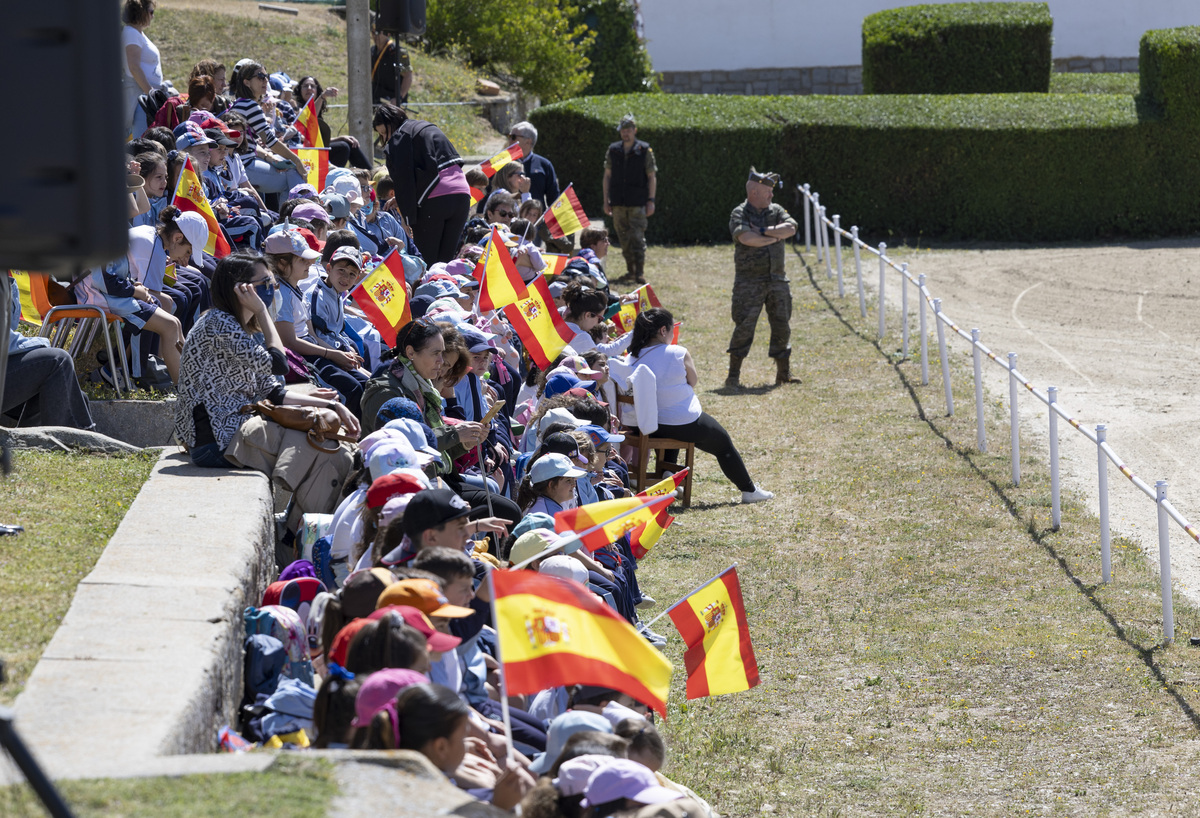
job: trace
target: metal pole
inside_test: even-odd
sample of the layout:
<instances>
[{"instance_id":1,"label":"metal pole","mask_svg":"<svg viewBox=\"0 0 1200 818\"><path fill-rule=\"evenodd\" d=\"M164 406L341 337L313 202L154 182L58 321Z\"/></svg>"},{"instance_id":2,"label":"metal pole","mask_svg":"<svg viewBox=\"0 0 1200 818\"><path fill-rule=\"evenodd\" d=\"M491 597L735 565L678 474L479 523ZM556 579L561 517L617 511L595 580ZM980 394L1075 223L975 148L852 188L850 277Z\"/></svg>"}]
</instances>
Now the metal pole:
<instances>
[{"instance_id":1,"label":"metal pole","mask_svg":"<svg viewBox=\"0 0 1200 818\"><path fill-rule=\"evenodd\" d=\"M1059 463L1058 416L1053 405L1057 403L1058 387L1050 386L1047 390L1050 414L1049 418L1050 454L1051 461L1052 529L1056 531L1060 528L1061 519L1059 473Z\"/></svg>"},{"instance_id":2,"label":"metal pole","mask_svg":"<svg viewBox=\"0 0 1200 818\"><path fill-rule=\"evenodd\" d=\"M928 341L927 337L926 300L924 295L926 275L921 273L918 278L918 287L920 342L921 370L921 382L923 386L929 384L928 369Z\"/></svg>"},{"instance_id":3,"label":"metal pole","mask_svg":"<svg viewBox=\"0 0 1200 818\"><path fill-rule=\"evenodd\" d=\"M937 331L943 381L947 414L948 418L954 416L954 406L950 376L950 366L947 353L944 324L941 315L941 299L934 299L933 304L935 323Z\"/></svg>"},{"instance_id":4,"label":"metal pole","mask_svg":"<svg viewBox=\"0 0 1200 818\"><path fill-rule=\"evenodd\" d=\"M486 463L484 459L482 441L477 446L477 456L482 475L488 509L489 516L494 518L495 514L493 509L492 496L488 482L489 477L486 471Z\"/></svg>"},{"instance_id":5,"label":"metal pole","mask_svg":"<svg viewBox=\"0 0 1200 818\"><path fill-rule=\"evenodd\" d=\"M977 430L977 445L980 452L986 453L987 447L986 432L984 422L984 413L981 353L979 342L980 336L980 329L971 329L976 410Z\"/></svg>"},{"instance_id":6,"label":"metal pole","mask_svg":"<svg viewBox=\"0 0 1200 818\"><path fill-rule=\"evenodd\" d=\"M837 273L838 293L839 297L844 297L843 271L842 254L842 239L840 223L840 215L833 215L833 227L834 235Z\"/></svg>"},{"instance_id":7,"label":"metal pole","mask_svg":"<svg viewBox=\"0 0 1200 818\"><path fill-rule=\"evenodd\" d=\"M1102 424L1096 425L1098 468L1098 490L1100 517L1100 525L1102 568L1102 580L1106 584L1111 583L1111 537L1109 523L1109 502L1107 476L1108 459L1103 447L1106 440L1106 426Z\"/></svg>"},{"instance_id":8,"label":"metal pole","mask_svg":"<svg viewBox=\"0 0 1200 818\"><path fill-rule=\"evenodd\" d=\"M1018 382L1016 376L1017 353L1008 353L1010 412L1010 442L1013 486L1019 486L1021 466L1020 461L1019 438Z\"/></svg>"},{"instance_id":9,"label":"metal pole","mask_svg":"<svg viewBox=\"0 0 1200 818\"><path fill-rule=\"evenodd\" d=\"M862 272L861 253L860 243L857 226L852 226L851 233L853 242L856 271L856 280L861 317L865 319L867 314Z\"/></svg>"},{"instance_id":10,"label":"metal pole","mask_svg":"<svg viewBox=\"0 0 1200 818\"><path fill-rule=\"evenodd\" d=\"M810 185L806 183L802 186L804 200L803 204L804 218L805 252L809 253L811 242L811 218L809 193L810 189Z\"/></svg>"},{"instance_id":11,"label":"metal pole","mask_svg":"<svg viewBox=\"0 0 1200 818\"><path fill-rule=\"evenodd\" d=\"M826 231L826 209L823 205L820 210L821 219L820 224L822 238L824 249L824 260L827 272L827 279L832 279L833 275L829 239L829 235Z\"/></svg>"},{"instance_id":12,"label":"metal pole","mask_svg":"<svg viewBox=\"0 0 1200 818\"><path fill-rule=\"evenodd\" d=\"M908 264L902 262L902 273L901 277L902 287L902 357L907 360L909 353L909 331L908 308L908 281L907 270Z\"/></svg>"},{"instance_id":13,"label":"metal pole","mask_svg":"<svg viewBox=\"0 0 1200 818\"><path fill-rule=\"evenodd\" d=\"M885 254L887 247L886 243L881 242L879 245L879 282L878 305L878 337L881 341L885 334L885 307L886 269Z\"/></svg>"},{"instance_id":14,"label":"metal pole","mask_svg":"<svg viewBox=\"0 0 1200 818\"><path fill-rule=\"evenodd\" d=\"M1156 489L1158 512L1158 529L1159 549L1164 641L1168 644L1174 642L1173 606L1171 580L1170 547L1169 538L1169 516L1164 504L1167 498L1167 481L1156 481Z\"/></svg>"},{"instance_id":15,"label":"metal pole","mask_svg":"<svg viewBox=\"0 0 1200 818\"><path fill-rule=\"evenodd\" d=\"M348 109L347 114L347 127L350 134L356 138L367 155L373 157L374 132L372 127L370 41L370 17L369 0L346 0Z\"/></svg>"},{"instance_id":16,"label":"metal pole","mask_svg":"<svg viewBox=\"0 0 1200 818\"><path fill-rule=\"evenodd\" d=\"M72 818L72 812L55 787L39 766L13 726L14 714L11 709L0 707L0 750L6 750L52 818ZM5 304L6 312L9 306ZM110 361L110 366L116 363ZM7 279L7 274L2 277Z\"/></svg>"}]
</instances>

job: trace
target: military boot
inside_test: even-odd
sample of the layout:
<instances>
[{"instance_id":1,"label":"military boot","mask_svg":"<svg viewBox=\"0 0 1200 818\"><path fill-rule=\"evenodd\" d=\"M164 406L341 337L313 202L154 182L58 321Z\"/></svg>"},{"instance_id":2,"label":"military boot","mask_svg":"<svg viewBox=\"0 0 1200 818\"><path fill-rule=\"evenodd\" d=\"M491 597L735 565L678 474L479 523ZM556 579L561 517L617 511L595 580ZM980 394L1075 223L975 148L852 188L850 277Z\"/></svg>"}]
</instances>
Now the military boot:
<instances>
[{"instance_id":1,"label":"military boot","mask_svg":"<svg viewBox=\"0 0 1200 818\"><path fill-rule=\"evenodd\" d=\"M636 261L633 266L633 282L640 285L647 283L644 274L644 257Z\"/></svg>"},{"instance_id":2,"label":"military boot","mask_svg":"<svg viewBox=\"0 0 1200 818\"><path fill-rule=\"evenodd\" d=\"M777 370L775 383L778 385L801 382L799 378L793 377L790 368L790 353L775 358Z\"/></svg>"},{"instance_id":3,"label":"military boot","mask_svg":"<svg viewBox=\"0 0 1200 818\"><path fill-rule=\"evenodd\" d=\"M741 387L739 380L741 367L744 360L744 356L730 355L729 372L725 384L725 389L735 390Z\"/></svg>"}]
</instances>

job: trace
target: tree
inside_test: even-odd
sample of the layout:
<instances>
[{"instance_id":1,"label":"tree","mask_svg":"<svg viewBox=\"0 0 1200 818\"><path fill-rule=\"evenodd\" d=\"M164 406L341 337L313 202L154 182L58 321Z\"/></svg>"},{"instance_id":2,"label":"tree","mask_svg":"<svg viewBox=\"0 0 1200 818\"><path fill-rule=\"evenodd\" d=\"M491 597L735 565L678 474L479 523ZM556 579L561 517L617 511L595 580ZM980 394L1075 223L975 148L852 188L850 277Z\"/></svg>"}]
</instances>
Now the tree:
<instances>
[{"instance_id":1,"label":"tree","mask_svg":"<svg viewBox=\"0 0 1200 818\"><path fill-rule=\"evenodd\" d=\"M595 40L587 53L593 68L592 82L582 91L583 95L602 95L659 91L653 72L649 55L636 30L636 10L630 0L581 0L577 19L595 33Z\"/></svg>"}]
</instances>

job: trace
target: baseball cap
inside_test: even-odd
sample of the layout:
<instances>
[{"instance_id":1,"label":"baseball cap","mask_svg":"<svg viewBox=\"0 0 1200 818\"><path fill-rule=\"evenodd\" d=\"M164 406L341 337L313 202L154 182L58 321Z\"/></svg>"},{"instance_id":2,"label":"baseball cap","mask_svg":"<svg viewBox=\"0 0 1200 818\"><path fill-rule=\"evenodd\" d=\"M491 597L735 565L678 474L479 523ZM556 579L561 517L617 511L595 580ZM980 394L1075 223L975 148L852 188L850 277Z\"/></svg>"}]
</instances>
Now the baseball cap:
<instances>
[{"instance_id":1,"label":"baseball cap","mask_svg":"<svg viewBox=\"0 0 1200 818\"><path fill-rule=\"evenodd\" d=\"M525 515L512 530L512 535L517 538L529 532L544 529L551 532L555 532L555 522L553 516L540 512L532 512ZM574 537L573 541L562 549L562 554L570 554L582 547L582 542Z\"/></svg>"},{"instance_id":2,"label":"baseball cap","mask_svg":"<svg viewBox=\"0 0 1200 818\"><path fill-rule=\"evenodd\" d=\"M459 331L468 347L469 352L474 353L495 349L495 345L493 339L495 337L483 332L472 326L466 325L458 326Z\"/></svg>"},{"instance_id":3,"label":"baseball cap","mask_svg":"<svg viewBox=\"0 0 1200 818\"><path fill-rule=\"evenodd\" d=\"M544 438L542 444L548 453L555 453L564 455L582 465L588 465L588 460L582 456L579 450L578 443L572 435L565 432L557 432Z\"/></svg>"},{"instance_id":4,"label":"baseball cap","mask_svg":"<svg viewBox=\"0 0 1200 818\"><path fill-rule=\"evenodd\" d=\"M232 147L237 145L236 141L230 138L221 130L217 128L205 129L203 132L206 137L217 145L228 147Z\"/></svg>"},{"instance_id":5,"label":"baseball cap","mask_svg":"<svg viewBox=\"0 0 1200 818\"><path fill-rule=\"evenodd\" d=\"M298 230L291 229L281 231L268 236L264 244L264 251L269 254L292 254L309 261L319 260L321 254L310 248L308 244Z\"/></svg>"},{"instance_id":6,"label":"baseball cap","mask_svg":"<svg viewBox=\"0 0 1200 818\"><path fill-rule=\"evenodd\" d=\"M559 542L561 537L551 530L545 529L537 529L523 534L514 541L509 554L509 559L513 565L517 565L533 557ZM583 567L581 563L571 559L571 561Z\"/></svg>"},{"instance_id":7,"label":"baseball cap","mask_svg":"<svg viewBox=\"0 0 1200 818\"><path fill-rule=\"evenodd\" d=\"M538 775L546 774L562 752L569 737L577 732L590 731L606 733L613 733L612 724L600 714L586 711L569 710L553 719L550 723L547 733L546 752L535 758L529 767L530 771Z\"/></svg>"},{"instance_id":8,"label":"baseball cap","mask_svg":"<svg viewBox=\"0 0 1200 818\"><path fill-rule=\"evenodd\" d=\"M411 578L397 581L383 590L377 600L376 609L390 605L401 606L411 606L427 616L437 616L449 618L462 618L475 614L472 609L450 604L436 582L422 578Z\"/></svg>"},{"instance_id":9,"label":"baseball cap","mask_svg":"<svg viewBox=\"0 0 1200 818\"><path fill-rule=\"evenodd\" d=\"M562 371L550 375L545 382L544 397L549 398L565 393L574 388L582 388L588 390L595 386L596 381L584 381L575 375L568 372Z\"/></svg>"},{"instance_id":10,"label":"baseball cap","mask_svg":"<svg viewBox=\"0 0 1200 818\"><path fill-rule=\"evenodd\" d=\"M288 201L299 198L314 198L318 195L314 186L306 182L295 185L291 188L287 197Z\"/></svg>"},{"instance_id":11,"label":"baseball cap","mask_svg":"<svg viewBox=\"0 0 1200 818\"><path fill-rule=\"evenodd\" d=\"M414 291L414 296L430 295L435 299L447 297L454 298L460 298L464 295L451 280L431 280L424 283L417 287Z\"/></svg>"},{"instance_id":12,"label":"baseball cap","mask_svg":"<svg viewBox=\"0 0 1200 818\"><path fill-rule=\"evenodd\" d=\"M176 143L176 149L181 151L195 146L202 145L210 146L217 143L205 135L204 131L195 123L190 122L183 123L183 133L177 136Z\"/></svg>"},{"instance_id":13,"label":"baseball cap","mask_svg":"<svg viewBox=\"0 0 1200 818\"><path fill-rule=\"evenodd\" d=\"M343 260L353 263L355 267L361 270L363 265L362 251L351 245L344 245L336 250L333 254L330 260L331 263L336 261Z\"/></svg>"},{"instance_id":14,"label":"baseball cap","mask_svg":"<svg viewBox=\"0 0 1200 818\"><path fill-rule=\"evenodd\" d=\"M339 630L334 638L329 651L329 660L344 667L349 646L356 634L368 623L367 619L359 618L353 620Z\"/></svg>"},{"instance_id":15,"label":"baseball cap","mask_svg":"<svg viewBox=\"0 0 1200 818\"><path fill-rule=\"evenodd\" d=\"M597 804L603 804L623 798L627 798L646 805L663 803L683 798L683 793L660 786L653 772L636 761L614 758L607 764L601 766L589 777L584 798L580 805L584 807Z\"/></svg>"},{"instance_id":16,"label":"baseball cap","mask_svg":"<svg viewBox=\"0 0 1200 818\"><path fill-rule=\"evenodd\" d=\"M356 696L355 705L356 714L351 724L352 727L366 727L377 712L384 709L395 700L398 693L408 686L429 682L428 676L414 670L397 668L384 668L368 675L362 683Z\"/></svg>"},{"instance_id":17,"label":"baseball cap","mask_svg":"<svg viewBox=\"0 0 1200 818\"><path fill-rule=\"evenodd\" d=\"M574 581L582 585L587 585L589 577L587 568L578 561L570 557L559 554L555 554L546 558L538 568L539 573Z\"/></svg>"},{"instance_id":18,"label":"baseball cap","mask_svg":"<svg viewBox=\"0 0 1200 818\"><path fill-rule=\"evenodd\" d=\"M443 653L455 649L461 642L461 638L438 631L424 613L416 608L406 605L386 605L373 612L366 620L371 621L377 621L392 613L397 614L408 624L425 636L429 649Z\"/></svg>"},{"instance_id":19,"label":"baseball cap","mask_svg":"<svg viewBox=\"0 0 1200 818\"><path fill-rule=\"evenodd\" d=\"M425 432L426 427L420 422L407 417L389 421L384 425L384 429L397 431L403 434L416 452L423 452L437 458L441 456L440 451L431 445Z\"/></svg>"},{"instance_id":20,"label":"baseball cap","mask_svg":"<svg viewBox=\"0 0 1200 818\"><path fill-rule=\"evenodd\" d=\"M298 206L292 211L291 217L308 221L319 220L328 223L331 219L327 212L318 204L310 202L306 202Z\"/></svg>"},{"instance_id":21,"label":"baseball cap","mask_svg":"<svg viewBox=\"0 0 1200 818\"><path fill-rule=\"evenodd\" d=\"M410 503L404 518L405 533L414 541L423 531L443 525L448 522L467 516L471 510L470 505L451 490L439 488L426 490L416 494Z\"/></svg>"},{"instance_id":22,"label":"baseball cap","mask_svg":"<svg viewBox=\"0 0 1200 818\"><path fill-rule=\"evenodd\" d=\"M348 174L340 174L326 187L325 193L331 192L340 195L350 204L362 204L361 188L357 179Z\"/></svg>"},{"instance_id":23,"label":"baseball cap","mask_svg":"<svg viewBox=\"0 0 1200 818\"><path fill-rule=\"evenodd\" d=\"M567 456L556 453L548 453L539 458L532 465L529 472L531 483L536 484L558 477L566 477L577 478L586 476L586 472L572 465Z\"/></svg>"},{"instance_id":24,"label":"baseball cap","mask_svg":"<svg viewBox=\"0 0 1200 818\"><path fill-rule=\"evenodd\" d=\"M625 439L624 435L612 433L597 425L591 424L579 427L579 430L587 433L594 444L598 445L602 443L617 443L621 442Z\"/></svg>"},{"instance_id":25,"label":"baseball cap","mask_svg":"<svg viewBox=\"0 0 1200 818\"><path fill-rule=\"evenodd\" d=\"M563 796L569 796L582 795L586 788L587 781L594 772L612 760L614 756L594 754L587 754L565 761L560 765L557 776L552 783L555 789Z\"/></svg>"},{"instance_id":26,"label":"baseball cap","mask_svg":"<svg viewBox=\"0 0 1200 818\"><path fill-rule=\"evenodd\" d=\"M626 113L620 120L618 126L618 130L628 127L637 127L636 120L632 113Z\"/></svg>"},{"instance_id":27,"label":"baseball cap","mask_svg":"<svg viewBox=\"0 0 1200 818\"><path fill-rule=\"evenodd\" d=\"M399 469L421 469L435 459L431 454L416 451L405 436L390 438L374 446L368 460L368 466L373 480L377 480L383 476Z\"/></svg>"},{"instance_id":28,"label":"baseball cap","mask_svg":"<svg viewBox=\"0 0 1200 818\"><path fill-rule=\"evenodd\" d=\"M415 494L428 488L429 483L422 473L406 469L402 469L384 475L373 481L367 492L366 501L368 508L379 508L383 506L390 500L396 497L408 494Z\"/></svg>"},{"instance_id":29,"label":"baseball cap","mask_svg":"<svg viewBox=\"0 0 1200 818\"><path fill-rule=\"evenodd\" d=\"M325 193L319 197L329 215L334 219L341 218L349 218L350 214L350 208L345 198L337 194L331 193Z\"/></svg>"},{"instance_id":30,"label":"baseball cap","mask_svg":"<svg viewBox=\"0 0 1200 818\"><path fill-rule=\"evenodd\" d=\"M182 232L192 247L191 258L193 266L200 267L203 262L203 252L208 242L210 235L207 223L200 214L193 212L183 212L176 217L174 223Z\"/></svg>"}]
</instances>

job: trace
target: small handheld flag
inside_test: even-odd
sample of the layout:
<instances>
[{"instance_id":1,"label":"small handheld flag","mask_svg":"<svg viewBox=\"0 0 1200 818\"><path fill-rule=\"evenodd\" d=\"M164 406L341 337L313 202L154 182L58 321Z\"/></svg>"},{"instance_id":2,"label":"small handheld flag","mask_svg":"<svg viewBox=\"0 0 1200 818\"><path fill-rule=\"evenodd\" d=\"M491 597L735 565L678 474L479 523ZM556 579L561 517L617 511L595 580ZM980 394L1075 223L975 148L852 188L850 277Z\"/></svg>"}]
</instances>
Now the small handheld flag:
<instances>
[{"instance_id":1,"label":"small handheld flag","mask_svg":"<svg viewBox=\"0 0 1200 818\"><path fill-rule=\"evenodd\" d=\"M471 200L469 206L473 207L483 200L484 196L484 192L473 186L469 188Z\"/></svg>"},{"instance_id":2,"label":"small handheld flag","mask_svg":"<svg viewBox=\"0 0 1200 818\"><path fill-rule=\"evenodd\" d=\"M568 255L547 253L543 252L541 256L546 266L542 271L542 276L548 279L556 275L561 274L566 267L569 260Z\"/></svg>"},{"instance_id":3,"label":"small handheld flag","mask_svg":"<svg viewBox=\"0 0 1200 818\"><path fill-rule=\"evenodd\" d=\"M303 147L310 148L322 148L326 147L322 138L316 108L317 95L313 94L302 109L296 121L295 126L303 141Z\"/></svg>"},{"instance_id":4,"label":"small handheld flag","mask_svg":"<svg viewBox=\"0 0 1200 818\"><path fill-rule=\"evenodd\" d=\"M676 498L672 495L654 498L634 497L598 502L558 512L554 515L556 532L561 534L575 533L588 551L593 552L615 541L625 534L652 520Z\"/></svg>"},{"instance_id":5,"label":"small handheld flag","mask_svg":"<svg viewBox=\"0 0 1200 818\"><path fill-rule=\"evenodd\" d=\"M524 158L523 151L518 143L513 143L483 163L480 167L481 171L490 179L499 169L513 161L518 161Z\"/></svg>"},{"instance_id":6,"label":"small handheld flag","mask_svg":"<svg viewBox=\"0 0 1200 818\"><path fill-rule=\"evenodd\" d=\"M685 655L688 699L744 691L756 686L760 681L735 564L670 608L668 614L688 646Z\"/></svg>"},{"instance_id":7,"label":"small handheld flag","mask_svg":"<svg viewBox=\"0 0 1200 818\"><path fill-rule=\"evenodd\" d=\"M560 239L579 232L591 225L575 193L571 183L550 206L543 217L552 237Z\"/></svg>"},{"instance_id":8,"label":"small handheld flag","mask_svg":"<svg viewBox=\"0 0 1200 818\"><path fill-rule=\"evenodd\" d=\"M329 167L329 150L325 148L300 148L296 152L305 168L307 182L313 186L319 193L324 190Z\"/></svg>"},{"instance_id":9,"label":"small handheld flag","mask_svg":"<svg viewBox=\"0 0 1200 818\"><path fill-rule=\"evenodd\" d=\"M397 249L393 248L379 265L352 291L351 296L378 331L389 347L395 345L398 330L411 321L411 310L404 283L403 262Z\"/></svg>"},{"instance_id":10,"label":"small handheld flag","mask_svg":"<svg viewBox=\"0 0 1200 818\"><path fill-rule=\"evenodd\" d=\"M231 248L223 233L204 192L202 184L193 167L190 157L185 157L185 164L181 171L172 204L184 212L194 212L202 216L207 224L209 235L204 251L219 259L231 253Z\"/></svg>"},{"instance_id":11,"label":"small handheld flag","mask_svg":"<svg viewBox=\"0 0 1200 818\"><path fill-rule=\"evenodd\" d=\"M537 276L528 286L529 297L504 307L503 312L508 321L517 333L533 361L543 370L549 369L553 361L570 341L573 335L555 306L545 278Z\"/></svg>"},{"instance_id":12,"label":"small handheld flag","mask_svg":"<svg viewBox=\"0 0 1200 818\"><path fill-rule=\"evenodd\" d=\"M482 269L480 292L478 304L481 311L493 311L528 298L529 294L516 269L515 264L497 228L493 227L490 241L484 256L479 265Z\"/></svg>"}]
</instances>

